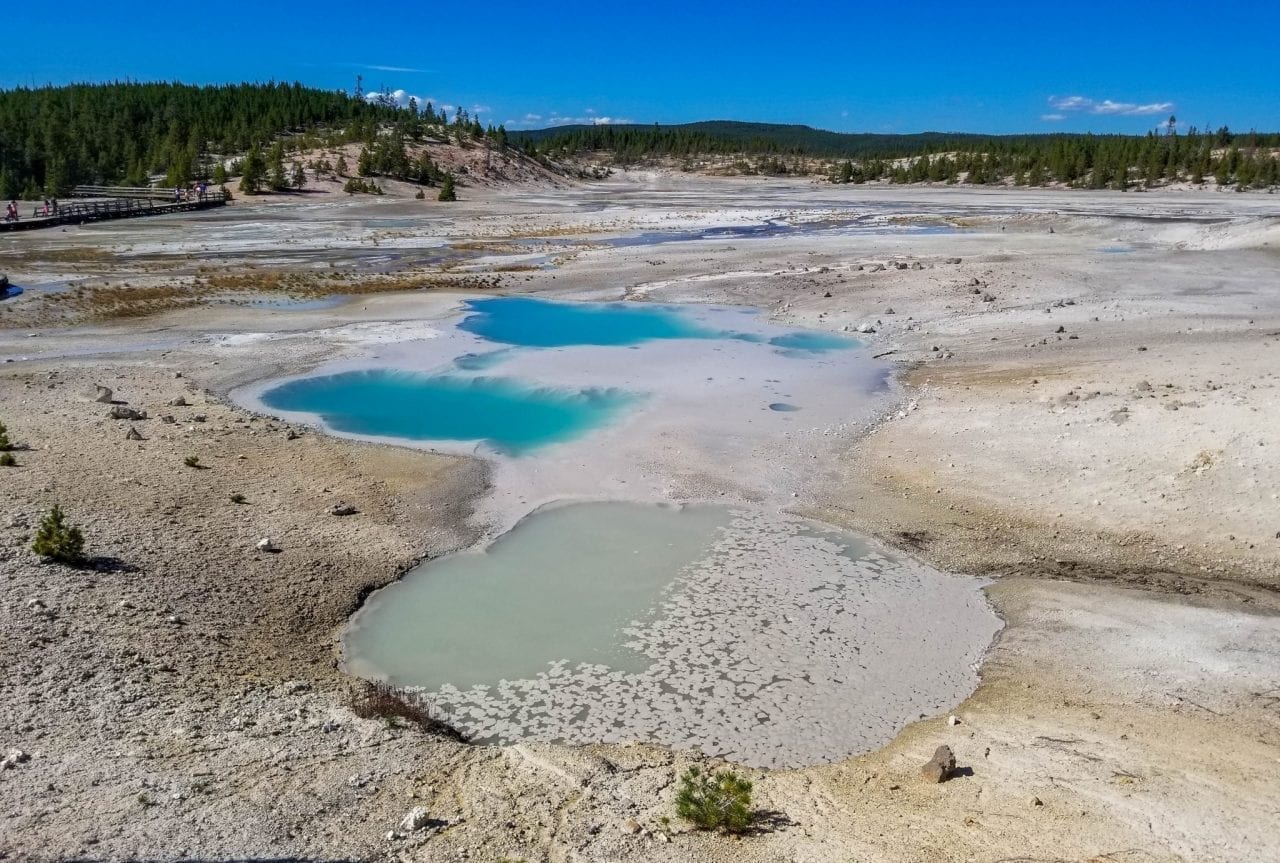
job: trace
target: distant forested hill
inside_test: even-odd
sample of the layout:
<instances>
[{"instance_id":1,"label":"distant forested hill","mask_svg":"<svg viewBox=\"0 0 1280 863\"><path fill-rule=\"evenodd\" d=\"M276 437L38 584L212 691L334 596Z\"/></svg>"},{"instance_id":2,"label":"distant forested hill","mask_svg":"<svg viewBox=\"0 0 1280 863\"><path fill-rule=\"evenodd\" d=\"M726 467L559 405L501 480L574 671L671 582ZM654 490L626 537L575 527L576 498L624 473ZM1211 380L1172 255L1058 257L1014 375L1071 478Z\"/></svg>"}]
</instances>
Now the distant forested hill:
<instances>
[{"instance_id":1,"label":"distant forested hill","mask_svg":"<svg viewBox=\"0 0 1280 863\"><path fill-rule=\"evenodd\" d=\"M176 83L110 83L0 91L0 199L63 193L77 183L145 185L150 174L163 173L170 184L210 177L213 155L232 155L258 148L284 136L323 131L328 142L364 141L375 147L380 133L390 128L404 138L420 137L429 126L441 127L448 121L428 106L397 107L389 98L371 100L338 92L282 83L193 86ZM467 135L475 135L477 124L463 117L455 118Z\"/></svg>"},{"instance_id":2,"label":"distant forested hill","mask_svg":"<svg viewBox=\"0 0 1280 863\"><path fill-rule=\"evenodd\" d=\"M932 132L906 135L863 133L838 133L805 126L724 121L704 121L677 125L606 124L566 126L510 133L516 142L532 141L541 149L602 150L640 154L673 154L734 153L855 157L917 154L928 148L945 148L950 145L994 140L992 136Z\"/></svg>"},{"instance_id":3,"label":"distant forested hill","mask_svg":"<svg viewBox=\"0 0 1280 863\"><path fill-rule=\"evenodd\" d=\"M1234 182L1244 189L1280 185L1280 167L1274 149L1280 147L1280 134L1233 133L1225 127L1211 132L1192 128L1181 134L1173 122L1160 132L1139 136L1074 134L994 135L932 132L902 135L830 132L805 126L714 121L675 125L615 125L569 126L511 133L512 141L551 159L591 152L607 152L619 164L630 164L644 158L739 154L758 158L742 162L742 168L765 173L788 173L798 163L793 157L829 160L833 182L861 182L877 180L988 183L1012 181L1020 185L1041 185L1054 182L1098 188L1188 180L1197 184L1210 177L1222 185Z\"/></svg>"}]
</instances>

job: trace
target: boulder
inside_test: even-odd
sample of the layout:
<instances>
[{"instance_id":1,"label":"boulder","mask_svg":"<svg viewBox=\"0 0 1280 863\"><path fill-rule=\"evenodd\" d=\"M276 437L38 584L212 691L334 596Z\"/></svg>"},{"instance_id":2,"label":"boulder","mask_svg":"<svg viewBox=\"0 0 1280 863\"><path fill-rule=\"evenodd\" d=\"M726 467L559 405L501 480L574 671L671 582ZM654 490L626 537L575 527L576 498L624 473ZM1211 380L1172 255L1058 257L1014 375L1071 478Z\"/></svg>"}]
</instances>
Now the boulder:
<instances>
[{"instance_id":1,"label":"boulder","mask_svg":"<svg viewBox=\"0 0 1280 863\"><path fill-rule=\"evenodd\" d=\"M857 328L857 332L864 334L871 334L876 332L874 326L869 323L862 323Z\"/></svg>"},{"instance_id":2,"label":"boulder","mask_svg":"<svg viewBox=\"0 0 1280 863\"><path fill-rule=\"evenodd\" d=\"M353 505L340 501L332 506L329 511L331 515L338 516L346 516L353 515L358 513L358 509Z\"/></svg>"},{"instance_id":3,"label":"boulder","mask_svg":"<svg viewBox=\"0 0 1280 863\"><path fill-rule=\"evenodd\" d=\"M95 401L99 403L110 403L113 399L113 392L110 388L100 385L96 385Z\"/></svg>"},{"instance_id":4,"label":"boulder","mask_svg":"<svg viewBox=\"0 0 1280 863\"><path fill-rule=\"evenodd\" d=\"M168 403L169 406L181 407L182 406L189 406L187 401L184 396L179 396L170 400Z\"/></svg>"},{"instance_id":5,"label":"boulder","mask_svg":"<svg viewBox=\"0 0 1280 863\"><path fill-rule=\"evenodd\" d=\"M279 550L272 541L270 537L264 537L255 544L255 548L259 551L268 552L275 552Z\"/></svg>"}]
</instances>

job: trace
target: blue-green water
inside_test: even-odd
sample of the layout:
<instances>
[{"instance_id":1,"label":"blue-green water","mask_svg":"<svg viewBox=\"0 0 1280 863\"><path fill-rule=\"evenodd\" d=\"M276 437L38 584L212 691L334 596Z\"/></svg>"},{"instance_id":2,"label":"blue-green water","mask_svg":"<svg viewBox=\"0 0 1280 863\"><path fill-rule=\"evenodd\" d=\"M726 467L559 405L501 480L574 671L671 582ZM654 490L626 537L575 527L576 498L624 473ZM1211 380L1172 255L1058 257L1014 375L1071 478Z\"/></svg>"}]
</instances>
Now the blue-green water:
<instances>
[{"instance_id":1,"label":"blue-green water","mask_svg":"<svg viewBox=\"0 0 1280 863\"><path fill-rule=\"evenodd\" d=\"M261 398L267 408L317 416L331 429L352 434L413 440L482 441L501 452L519 456L544 445L571 440L614 419L644 396L613 387L545 386L512 377L500 377L488 370L530 353L526 348L617 347L641 350L641 343L677 339L744 341L789 358L805 359L824 352L855 348L859 341L834 334L776 328L734 316L725 327L705 323L724 319L722 310L691 311L677 307L628 303L570 303L518 297L471 300L458 328L472 335L463 337L469 348L428 372L411 372L388 368L346 372L295 380L266 391ZM790 404L773 410L795 410Z\"/></svg>"},{"instance_id":2,"label":"blue-green water","mask_svg":"<svg viewBox=\"0 0 1280 863\"><path fill-rule=\"evenodd\" d=\"M532 347L557 347L583 345L608 346L625 346L660 339L716 338L718 333L705 329L674 311L660 307L618 303L563 303L523 297L506 297L469 301L465 304L472 312L459 324L459 328L493 342Z\"/></svg>"},{"instance_id":3,"label":"blue-green water","mask_svg":"<svg viewBox=\"0 0 1280 863\"><path fill-rule=\"evenodd\" d=\"M567 303L523 297L504 297L469 301L465 304L471 313L459 324L459 328L493 342L529 347L604 346L630 346L653 340L676 339L736 339L795 351L822 352L852 348L860 344L856 340L830 333L795 331L772 337L750 333L707 328L676 308L630 303Z\"/></svg>"},{"instance_id":4,"label":"blue-green water","mask_svg":"<svg viewBox=\"0 0 1280 863\"><path fill-rule=\"evenodd\" d=\"M262 403L277 410L315 414L333 429L347 433L418 440L483 441L498 450L516 455L552 443L570 440L611 420L639 397L618 390L594 388L580 390L532 387L511 379L492 377L469 378L377 369L295 380L264 392Z\"/></svg>"}]
</instances>

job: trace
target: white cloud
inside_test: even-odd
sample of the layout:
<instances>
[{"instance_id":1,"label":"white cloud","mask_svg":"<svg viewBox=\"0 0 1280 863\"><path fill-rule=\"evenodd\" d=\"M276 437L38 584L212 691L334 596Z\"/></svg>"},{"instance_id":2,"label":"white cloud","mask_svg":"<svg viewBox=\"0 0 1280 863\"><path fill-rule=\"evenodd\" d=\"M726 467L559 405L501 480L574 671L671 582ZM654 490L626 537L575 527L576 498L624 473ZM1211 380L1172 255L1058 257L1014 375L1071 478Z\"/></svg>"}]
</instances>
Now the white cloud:
<instances>
[{"instance_id":1,"label":"white cloud","mask_svg":"<svg viewBox=\"0 0 1280 863\"><path fill-rule=\"evenodd\" d=\"M380 71L408 73L425 73L431 70L409 67L386 65L363 65L359 67Z\"/></svg>"},{"instance_id":2,"label":"white cloud","mask_svg":"<svg viewBox=\"0 0 1280 863\"><path fill-rule=\"evenodd\" d=\"M1054 108L1058 110L1081 110L1089 107L1093 104L1092 100L1079 96L1070 96L1066 97L1050 97L1049 104Z\"/></svg>"},{"instance_id":3,"label":"white cloud","mask_svg":"<svg viewBox=\"0 0 1280 863\"><path fill-rule=\"evenodd\" d=\"M1065 115L1060 113L1050 113L1046 114L1042 114L1040 119L1044 121L1055 122L1066 119Z\"/></svg>"},{"instance_id":4,"label":"white cloud","mask_svg":"<svg viewBox=\"0 0 1280 863\"><path fill-rule=\"evenodd\" d=\"M410 99L416 99L419 108L424 107L427 102L422 97L411 94L402 89L390 90L388 95L393 102L401 107L407 107L409 103ZM375 102L383 95L381 91L365 93L366 101Z\"/></svg>"},{"instance_id":5,"label":"white cloud","mask_svg":"<svg viewBox=\"0 0 1280 863\"><path fill-rule=\"evenodd\" d=\"M1049 97L1048 104L1058 111L1086 111L1091 114L1113 116L1141 116L1168 113L1174 109L1175 103L1169 101L1148 103L1122 102L1105 99L1100 101L1077 95L1061 97ZM1043 115L1041 119L1063 119L1058 115Z\"/></svg>"},{"instance_id":6,"label":"white cloud","mask_svg":"<svg viewBox=\"0 0 1280 863\"><path fill-rule=\"evenodd\" d=\"M472 106L471 113L475 114L486 113L492 113L492 109L489 105L477 104Z\"/></svg>"}]
</instances>

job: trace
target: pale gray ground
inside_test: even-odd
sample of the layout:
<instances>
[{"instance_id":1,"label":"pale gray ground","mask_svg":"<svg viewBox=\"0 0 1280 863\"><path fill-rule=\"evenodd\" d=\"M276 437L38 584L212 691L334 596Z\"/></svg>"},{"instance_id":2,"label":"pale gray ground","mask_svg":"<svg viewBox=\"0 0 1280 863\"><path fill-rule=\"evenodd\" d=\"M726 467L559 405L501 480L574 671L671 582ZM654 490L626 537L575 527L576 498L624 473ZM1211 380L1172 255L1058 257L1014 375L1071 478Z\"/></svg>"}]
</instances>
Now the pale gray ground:
<instances>
[{"instance_id":1,"label":"pale gray ground","mask_svg":"<svg viewBox=\"0 0 1280 863\"><path fill-rule=\"evenodd\" d=\"M182 227L167 219L3 238L0 264L19 285L77 280L164 284L233 240L235 219L264 222L226 258L327 266L311 246L349 237L348 261L445 238L521 242L531 232L574 242L516 253L552 256L554 268L512 269L497 251L463 268L505 268L502 288L580 297L696 300L764 306L779 321L840 329L866 323L905 373L902 405L870 434L835 440L825 458L804 467L798 509L878 536L952 571L1000 576L988 593L1007 622L973 695L955 709L959 726L937 717L910 725L884 749L830 767L752 772L769 830L737 841L663 825L685 754L634 746L466 748L354 718L344 706L333 637L365 588L385 583L417 557L474 542L466 517L487 479L464 460L301 435L224 404L232 386L333 360L333 345L306 332L353 325L383 330L444 312L429 294L368 295L334 308L189 307L132 320L103 320L26 295L1 313L0 414L15 440L31 444L3 477L0 628L2 742L31 756L0 772L0 846L12 859L224 858L562 860L1263 860L1277 856L1280 631L1274 594L1280 563L1276 350L1280 350L1279 239L1270 195L876 188L632 175L603 186L550 192L478 191L423 231L352 224L279 228L289 209L238 205L221 227ZM828 219L842 206L861 214L956 222L963 233L814 233L602 248L605 232L759 223L770 217ZM56 500L85 528L91 550L135 568L92 574L38 565L26 549L36 520ZM95 381L176 424L142 422L140 443L90 399ZM673 475L670 497L752 490L748 471ZM939 786L922 784L915 770L944 741L974 773ZM340 206L343 212L401 219L422 210L391 200ZM227 333L297 332L259 351L224 348ZM423 805L436 821L408 837L385 838L411 806ZM351 522L323 514L339 496L362 507ZM268 533L285 548L279 555L255 554L252 543ZM114 252L102 261L68 253L102 245ZM192 473L180 461L194 451L212 469ZM180 393L198 407L166 407Z\"/></svg>"}]
</instances>

